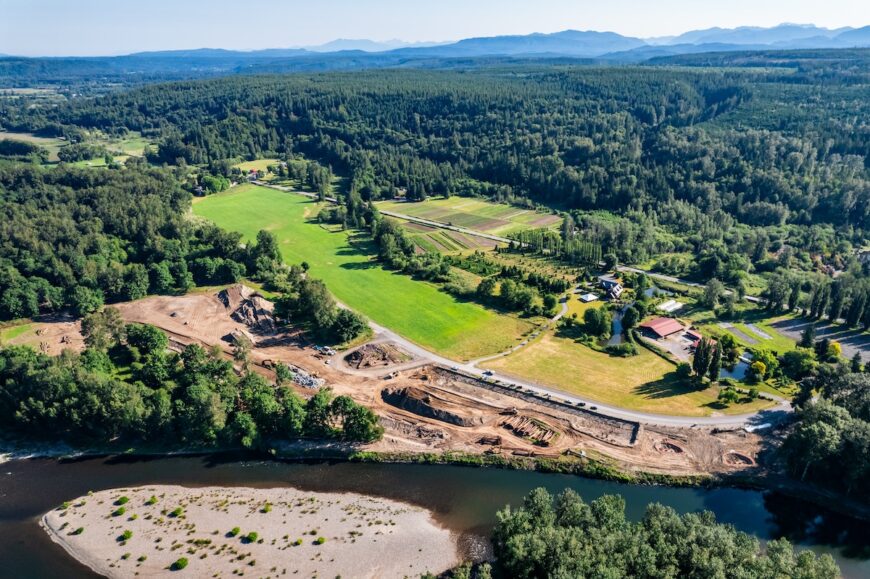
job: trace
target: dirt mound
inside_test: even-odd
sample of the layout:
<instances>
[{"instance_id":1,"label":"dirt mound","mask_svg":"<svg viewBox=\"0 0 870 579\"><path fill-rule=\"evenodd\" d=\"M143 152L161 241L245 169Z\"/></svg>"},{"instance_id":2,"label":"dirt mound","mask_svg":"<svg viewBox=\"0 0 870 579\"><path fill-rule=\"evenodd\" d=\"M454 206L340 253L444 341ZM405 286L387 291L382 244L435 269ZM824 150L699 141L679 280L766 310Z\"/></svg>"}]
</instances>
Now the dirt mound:
<instances>
[{"instance_id":1,"label":"dirt mound","mask_svg":"<svg viewBox=\"0 0 870 579\"><path fill-rule=\"evenodd\" d=\"M265 334L275 334L276 328L273 312L274 308L273 304L250 288L240 284L236 284L219 292L217 297L231 313L232 319L246 325L256 333Z\"/></svg>"},{"instance_id":2,"label":"dirt mound","mask_svg":"<svg viewBox=\"0 0 870 579\"><path fill-rule=\"evenodd\" d=\"M388 367L410 361L413 357L395 344L389 343L380 343L376 344L367 344L357 349L345 356L346 363L351 367L357 369L365 369L379 367Z\"/></svg>"},{"instance_id":3,"label":"dirt mound","mask_svg":"<svg viewBox=\"0 0 870 579\"><path fill-rule=\"evenodd\" d=\"M726 454L724 458L726 464L737 466L754 465L755 463L753 459L743 454L733 451Z\"/></svg>"},{"instance_id":4,"label":"dirt mound","mask_svg":"<svg viewBox=\"0 0 870 579\"><path fill-rule=\"evenodd\" d=\"M558 431L541 421L533 418L516 414L501 422L502 427L510 431L517 436L527 440L539 446L549 446L555 439L558 435Z\"/></svg>"},{"instance_id":5,"label":"dirt mound","mask_svg":"<svg viewBox=\"0 0 870 579\"><path fill-rule=\"evenodd\" d=\"M418 415L438 420L458 426L474 426L478 421L464 413L462 407L432 395L423 390L414 387L396 388L387 388L381 391L381 396L384 401L392 405Z\"/></svg>"},{"instance_id":6,"label":"dirt mound","mask_svg":"<svg viewBox=\"0 0 870 579\"><path fill-rule=\"evenodd\" d=\"M681 454L684 452L683 448L676 444L670 441L664 440L660 440L656 442L655 441L654 446L655 450L661 453L668 453Z\"/></svg>"}]
</instances>

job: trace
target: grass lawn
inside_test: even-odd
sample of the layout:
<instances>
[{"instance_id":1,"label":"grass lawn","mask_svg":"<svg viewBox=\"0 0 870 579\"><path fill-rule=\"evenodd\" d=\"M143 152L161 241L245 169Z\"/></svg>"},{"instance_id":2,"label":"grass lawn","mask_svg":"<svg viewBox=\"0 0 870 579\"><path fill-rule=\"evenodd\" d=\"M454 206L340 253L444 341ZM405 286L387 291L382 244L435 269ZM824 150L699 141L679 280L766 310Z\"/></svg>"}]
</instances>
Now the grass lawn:
<instances>
[{"instance_id":1,"label":"grass lawn","mask_svg":"<svg viewBox=\"0 0 870 579\"><path fill-rule=\"evenodd\" d=\"M460 302L434 285L383 269L374 259L374 246L368 238L343 232L331 232L307 220L317 214L319 205L304 197L246 183L221 194L198 199L193 207L194 213L227 229L240 232L250 241L260 229L270 230L278 237L284 260L289 263L309 262L312 276L322 279L337 299L382 325L425 347L454 358L471 359L507 349L533 328L530 322L496 312L473 303Z\"/></svg>"},{"instance_id":2,"label":"grass lawn","mask_svg":"<svg viewBox=\"0 0 870 579\"><path fill-rule=\"evenodd\" d=\"M478 231L504 236L518 231L548 227L560 224L562 220L558 216L491 202L482 199L459 197L435 198L420 202L381 202L376 205L382 210L392 211L411 216L468 228Z\"/></svg>"},{"instance_id":3,"label":"grass lawn","mask_svg":"<svg viewBox=\"0 0 870 579\"><path fill-rule=\"evenodd\" d=\"M540 340L512 355L485 362L482 366L521 378L558 388L563 391L612 405L646 412L688 416L706 416L714 413L737 414L754 411L771 405L768 401L759 401L722 408L717 404L718 388L699 390L685 386L675 379L673 365L640 346L638 355L630 358L615 358L593 350L566 338L559 338L548 332Z\"/></svg>"}]
</instances>

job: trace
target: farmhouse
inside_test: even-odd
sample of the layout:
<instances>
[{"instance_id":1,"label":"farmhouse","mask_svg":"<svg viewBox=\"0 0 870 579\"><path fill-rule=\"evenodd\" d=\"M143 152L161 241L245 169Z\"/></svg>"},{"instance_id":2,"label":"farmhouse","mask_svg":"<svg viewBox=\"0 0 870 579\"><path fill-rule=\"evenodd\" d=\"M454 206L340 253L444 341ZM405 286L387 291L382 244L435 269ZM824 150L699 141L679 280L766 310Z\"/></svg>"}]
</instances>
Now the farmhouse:
<instances>
[{"instance_id":1,"label":"farmhouse","mask_svg":"<svg viewBox=\"0 0 870 579\"><path fill-rule=\"evenodd\" d=\"M599 282L601 286L605 291L610 299L619 299L619 298L624 290L620 280L611 275L603 275L599 277Z\"/></svg>"},{"instance_id":2,"label":"farmhouse","mask_svg":"<svg viewBox=\"0 0 870 579\"><path fill-rule=\"evenodd\" d=\"M658 340L683 331L684 327L680 322L672 318L660 317L639 325L646 333L653 335Z\"/></svg>"}]
</instances>

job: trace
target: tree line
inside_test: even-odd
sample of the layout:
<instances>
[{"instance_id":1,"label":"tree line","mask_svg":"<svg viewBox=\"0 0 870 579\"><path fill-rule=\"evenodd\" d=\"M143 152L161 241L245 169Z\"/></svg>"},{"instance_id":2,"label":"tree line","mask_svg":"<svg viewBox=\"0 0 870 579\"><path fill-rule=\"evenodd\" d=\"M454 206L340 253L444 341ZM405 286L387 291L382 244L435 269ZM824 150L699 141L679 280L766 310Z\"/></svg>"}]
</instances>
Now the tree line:
<instances>
[{"instance_id":1,"label":"tree line","mask_svg":"<svg viewBox=\"0 0 870 579\"><path fill-rule=\"evenodd\" d=\"M60 441L82 444L153 443L173 447L227 446L262 447L272 441L304 437L331 438L364 443L381 437L377 416L346 396L334 396L328 388L318 389L306 402L288 385L294 375L290 368L279 365L275 383L248 369L243 346L237 346L236 357L243 369L238 373L217 347L208 352L197 344L187 346L179 353L169 353L167 335L153 326L123 323L116 309L107 308L86 317L82 323L87 348L80 354L67 350L57 357L46 356L27 347L0 347L0 422L8 433L15 433L39 440Z\"/></svg>"},{"instance_id":2,"label":"tree line","mask_svg":"<svg viewBox=\"0 0 870 579\"><path fill-rule=\"evenodd\" d=\"M829 554L818 556L807 550L796 552L786 539L772 540L763 549L757 539L728 525L718 523L711 512L678 514L673 508L651 503L638 523L626 519L624 498L617 495L605 495L587 504L574 490L567 489L554 498L543 487L532 491L518 508L507 507L498 513L498 522L493 533L495 570L500 576L517 578L568 577L586 578L733 577L802 577L810 579L833 579L839 576L839 569Z\"/></svg>"}]
</instances>

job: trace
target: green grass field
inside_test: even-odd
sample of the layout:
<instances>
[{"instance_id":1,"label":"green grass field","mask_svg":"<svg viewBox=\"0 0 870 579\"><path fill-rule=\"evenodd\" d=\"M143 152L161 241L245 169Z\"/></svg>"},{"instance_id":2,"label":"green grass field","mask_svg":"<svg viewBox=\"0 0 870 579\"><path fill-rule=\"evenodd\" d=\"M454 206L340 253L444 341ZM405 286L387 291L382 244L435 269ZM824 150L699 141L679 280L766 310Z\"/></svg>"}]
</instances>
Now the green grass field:
<instances>
[{"instance_id":1,"label":"green grass field","mask_svg":"<svg viewBox=\"0 0 870 579\"><path fill-rule=\"evenodd\" d=\"M533 326L530 322L492 311L472 303L460 302L434 285L414 280L407 276L385 270L373 260L374 247L368 239L361 236L350 237L347 232L331 232L308 220L317 214L319 205L301 196L245 183L219 195L197 199L193 207L194 213L227 229L240 232L250 241L260 229L270 230L278 237L284 260L289 263L309 262L313 276L323 279L336 298L380 324L423 346L453 358L470 359L501 351L515 344Z\"/></svg>"},{"instance_id":2,"label":"green grass field","mask_svg":"<svg viewBox=\"0 0 870 579\"><path fill-rule=\"evenodd\" d=\"M629 358L615 358L576 343L570 339L557 337L548 331L541 339L512 355L487 362L481 366L520 378L529 380L607 404L646 412L686 416L706 416L714 413L731 414L747 413L773 405L768 400L722 407L716 402L719 389L712 387L701 390L686 386L676 379L673 365L642 347L638 347L639 355Z\"/></svg>"},{"instance_id":3,"label":"green grass field","mask_svg":"<svg viewBox=\"0 0 870 579\"><path fill-rule=\"evenodd\" d=\"M258 159L256 160L243 162L233 165L245 172L248 172L252 170L261 171L266 171L270 165L275 165L279 163L279 159Z\"/></svg>"},{"instance_id":4,"label":"green grass field","mask_svg":"<svg viewBox=\"0 0 870 579\"><path fill-rule=\"evenodd\" d=\"M558 216L491 202L482 199L459 197L434 198L421 202L400 202L388 201L377 203L378 209L396 212L413 217L436 221L496 235L504 236L518 231L548 227L560 224L561 220Z\"/></svg>"},{"instance_id":5,"label":"green grass field","mask_svg":"<svg viewBox=\"0 0 870 579\"><path fill-rule=\"evenodd\" d=\"M28 332L33 328L33 324L29 323L1 328L0 329L0 342L10 341Z\"/></svg>"}]
</instances>

